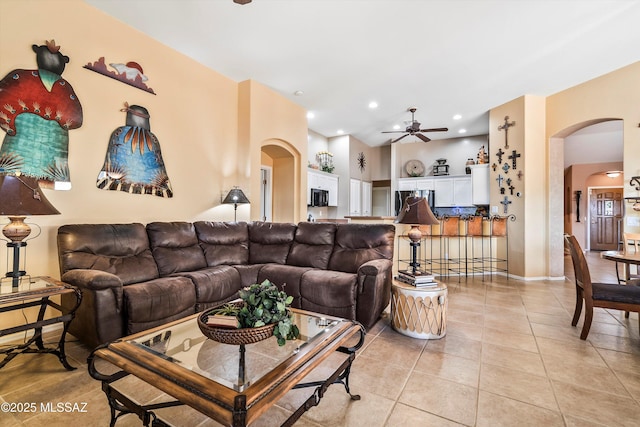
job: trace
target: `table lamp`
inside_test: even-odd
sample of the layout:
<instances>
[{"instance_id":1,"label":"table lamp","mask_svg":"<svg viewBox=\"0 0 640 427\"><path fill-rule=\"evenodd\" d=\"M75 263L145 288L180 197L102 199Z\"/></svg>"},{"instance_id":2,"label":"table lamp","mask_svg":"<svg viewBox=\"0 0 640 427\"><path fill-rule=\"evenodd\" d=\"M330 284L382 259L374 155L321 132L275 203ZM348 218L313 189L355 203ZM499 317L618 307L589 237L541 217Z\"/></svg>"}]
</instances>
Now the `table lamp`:
<instances>
[{"instance_id":1,"label":"table lamp","mask_svg":"<svg viewBox=\"0 0 640 427\"><path fill-rule=\"evenodd\" d=\"M0 174L0 215L7 215L10 221L1 231L8 240L6 248L13 248L13 270L6 273L6 277L12 277L12 287L17 288L19 284L19 278L27 274L25 270L21 271L19 265L20 249L28 244L24 241L31 232L31 227L24 222L26 216L61 214L58 210L47 200L39 186L37 179L32 177Z\"/></svg>"},{"instance_id":2,"label":"table lamp","mask_svg":"<svg viewBox=\"0 0 640 427\"><path fill-rule=\"evenodd\" d=\"M439 224L438 220L432 212L425 197L414 197L410 196L405 199L404 204L397 217L394 223L407 224L411 225L411 229L407 234L410 240L411 252L411 258L410 263L412 275L419 275L423 273L418 269L420 265L417 259L417 249L420 245L420 241L422 237L422 233L419 228L420 225L432 225Z\"/></svg>"},{"instance_id":3,"label":"table lamp","mask_svg":"<svg viewBox=\"0 0 640 427\"><path fill-rule=\"evenodd\" d=\"M237 204L246 204L250 202L241 189L235 187L230 190L226 197L224 199L222 203L225 204L234 204L234 222L238 221L237 220Z\"/></svg>"}]
</instances>

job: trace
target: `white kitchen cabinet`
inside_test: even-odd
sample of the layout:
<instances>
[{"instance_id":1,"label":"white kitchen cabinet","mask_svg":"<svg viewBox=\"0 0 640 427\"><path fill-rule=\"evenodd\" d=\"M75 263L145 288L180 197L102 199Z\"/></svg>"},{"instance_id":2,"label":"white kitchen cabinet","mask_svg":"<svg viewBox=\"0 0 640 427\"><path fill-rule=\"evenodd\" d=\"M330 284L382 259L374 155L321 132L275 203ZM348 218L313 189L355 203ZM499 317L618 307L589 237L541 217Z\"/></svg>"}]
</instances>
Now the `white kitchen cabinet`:
<instances>
[{"instance_id":1,"label":"white kitchen cabinet","mask_svg":"<svg viewBox=\"0 0 640 427\"><path fill-rule=\"evenodd\" d=\"M461 177L457 177L439 178L434 180L435 200L435 207L468 206L473 205L472 200L472 181L470 176L465 176Z\"/></svg>"},{"instance_id":2,"label":"white kitchen cabinet","mask_svg":"<svg viewBox=\"0 0 640 427\"><path fill-rule=\"evenodd\" d=\"M320 189L328 191L328 202L329 206L338 206L338 195L339 181L337 175L325 173L324 172L308 171L307 190L307 205L311 203L310 197L311 189Z\"/></svg>"},{"instance_id":3,"label":"white kitchen cabinet","mask_svg":"<svg viewBox=\"0 0 640 427\"><path fill-rule=\"evenodd\" d=\"M350 182L349 207L349 214L352 216L361 216L361 181L356 179L351 179Z\"/></svg>"},{"instance_id":4,"label":"white kitchen cabinet","mask_svg":"<svg viewBox=\"0 0 640 427\"><path fill-rule=\"evenodd\" d=\"M472 203L475 205L489 205L490 201L490 179L489 164L471 165L472 193Z\"/></svg>"},{"instance_id":5,"label":"white kitchen cabinet","mask_svg":"<svg viewBox=\"0 0 640 427\"><path fill-rule=\"evenodd\" d=\"M436 207L446 207L455 206L454 201L453 182L453 178L440 178L434 182L435 198L434 202Z\"/></svg>"},{"instance_id":6,"label":"white kitchen cabinet","mask_svg":"<svg viewBox=\"0 0 640 427\"><path fill-rule=\"evenodd\" d=\"M466 177L454 178L453 179L454 206L473 206L472 195L472 180L470 176L464 176Z\"/></svg>"},{"instance_id":7,"label":"white kitchen cabinet","mask_svg":"<svg viewBox=\"0 0 640 427\"><path fill-rule=\"evenodd\" d=\"M434 190L434 178L399 178L398 181L398 191L428 190Z\"/></svg>"}]
</instances>

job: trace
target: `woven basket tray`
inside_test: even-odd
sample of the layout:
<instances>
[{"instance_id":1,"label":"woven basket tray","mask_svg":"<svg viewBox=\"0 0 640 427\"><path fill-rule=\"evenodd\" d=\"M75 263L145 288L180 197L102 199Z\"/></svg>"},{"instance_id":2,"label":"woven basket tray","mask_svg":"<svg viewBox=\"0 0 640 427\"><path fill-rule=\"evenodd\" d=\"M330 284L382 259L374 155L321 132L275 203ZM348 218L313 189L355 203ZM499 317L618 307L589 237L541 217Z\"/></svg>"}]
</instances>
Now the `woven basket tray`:
<instances>
[{"instance_id":1,"label":"woven basket tray","mask_svg":"<svg viewBox=\"0 0 640 427\"><path fill-rule=\"evenodd\" d=\"M238 345L255 343L273 336L276 323L270 324L260 327L252 328L241 328L237 329L231 328L223 328L207 325L206 321L208 317L214 309L203 311L198 317L198 325L202 333L207 337L215 341L226 344Z\"/></svg>"}]
</instances>

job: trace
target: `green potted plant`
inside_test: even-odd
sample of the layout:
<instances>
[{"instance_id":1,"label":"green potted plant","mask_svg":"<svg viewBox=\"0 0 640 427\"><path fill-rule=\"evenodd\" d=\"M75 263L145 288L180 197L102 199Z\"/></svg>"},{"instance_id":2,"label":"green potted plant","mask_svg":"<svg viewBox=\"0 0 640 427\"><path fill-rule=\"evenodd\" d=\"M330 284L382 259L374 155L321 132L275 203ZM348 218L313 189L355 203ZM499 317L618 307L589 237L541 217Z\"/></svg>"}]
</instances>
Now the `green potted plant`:
<instances>
[{"instance_id":1,"label":"green potted plant","mask_svg":"<svg viewBox=\"0 0 640 427\"><path fill-rule=\"evenodd\" d=\"M292 317L288 307L293 300L293 296L288 296L284 291L280 291L272 282L266 280L259 284L254 284L239 291L242 303L229 303L209 312L210 325L225 326L223 321L219 323L220 316L224 316L233 319L229 323L237 324L237 328L257 328L275 324L273 335L277 338L278 346L283 346L287 340L294 340L300 335L298 327L292 321Z\"/></svg>"}]
</instances>

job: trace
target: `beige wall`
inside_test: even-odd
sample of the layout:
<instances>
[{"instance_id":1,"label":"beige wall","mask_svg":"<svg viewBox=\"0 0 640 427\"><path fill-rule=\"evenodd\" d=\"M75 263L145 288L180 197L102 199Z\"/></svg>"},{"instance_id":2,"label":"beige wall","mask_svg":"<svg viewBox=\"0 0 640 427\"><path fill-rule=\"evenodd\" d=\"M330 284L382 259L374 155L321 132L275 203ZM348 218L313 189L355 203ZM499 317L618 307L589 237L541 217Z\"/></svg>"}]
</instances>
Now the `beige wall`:
<instances>
[{"instance_id":1,"label":"beige wall","mask_svg":"<svg viewBox=\"0 0 640 427\"><path fill-rule=\"evenodd\" d=\"M263 145L280 146L289 156L287 189L288 193L286 220L296 221L306 216L306 200L301 190L306 187L306 175L301 180L300 163L307 158L307 124L304 109L254 81L237 83L140 33L79 0L47 2L30 2L15 0L3 0L0 18L0 73L3 77L15 68L36 69L36 60L30 46L53 38L70 60L62 76L73 86L83 106L84 122L81 128L70 131L69 164L73 188L69 191L45 191L45 195L62 214L27 219L42 226L42 235L28 243L27 272L33 275L59 276L55 235L59 225L70 223L131 222L211 220L233 220L233 206L220 204L220 197L235 185L241 186L253 204L238 206L238 220L259 219L259 179ZM151 114L151 130L158 137L167 171L175 196L169 199L96 189L96 177L102 165L111 131L125 123L125 113L119 111L125 102L145 106ZM149 78L148 84L158 95L154 95L82 68L102 56L109 62L138 61ZM283 160L264 159L267 164L276 165ZM6 249L3 244L0 248L0 258L5 259Z\"/></svg>"},{"instance_id":2,"label":"beige wall","mask_svg":"<svg viewBox=\"0 0 640 427\"><path fill-rule=\"evenodd\" d=\"M481 146L488 148L488 140L487 135L478 135L460 138L454 138L442 140L435 140L425 143L419 140L415 142L401 143L397 143L393 144L396 153L395 162L395 167L399 172L398 178L409 177L405 169L406 163L410 160L416 159L421 161L425 167L425 175L433 175L433 166L437 163L435 159L445 158L449 167L449 175L465 175L466 162L469 157L476 161L478 152Z\"/></svg>"},{"instance_id":3,"label":"beige wall","mask_svg":"<svg viewBox=\"0 0 640 427\"><path fill-rule=\"evenodd\" d=\"M550 96L546 100L546 134L545 138L547 150L546 166L547 164L549 210L547 214L550 225L549 230L548 257L550 264L549 270L551 275L555 276L563 274L563 229L557 224L562 224L563 206L563 186L554 184L563 180L563 138L581 128L604 120L623 119L624 169L624 192L626 197L639 195L637 191L628 184L631 176L640 175L640 137L638 109L640 102L640 87L637 82L640 71L640 61L625 67ZM625 216L640 214L628 208ZM632 232L640 230L627 227L627 231Z\"/></svg>"}]
</instances>

